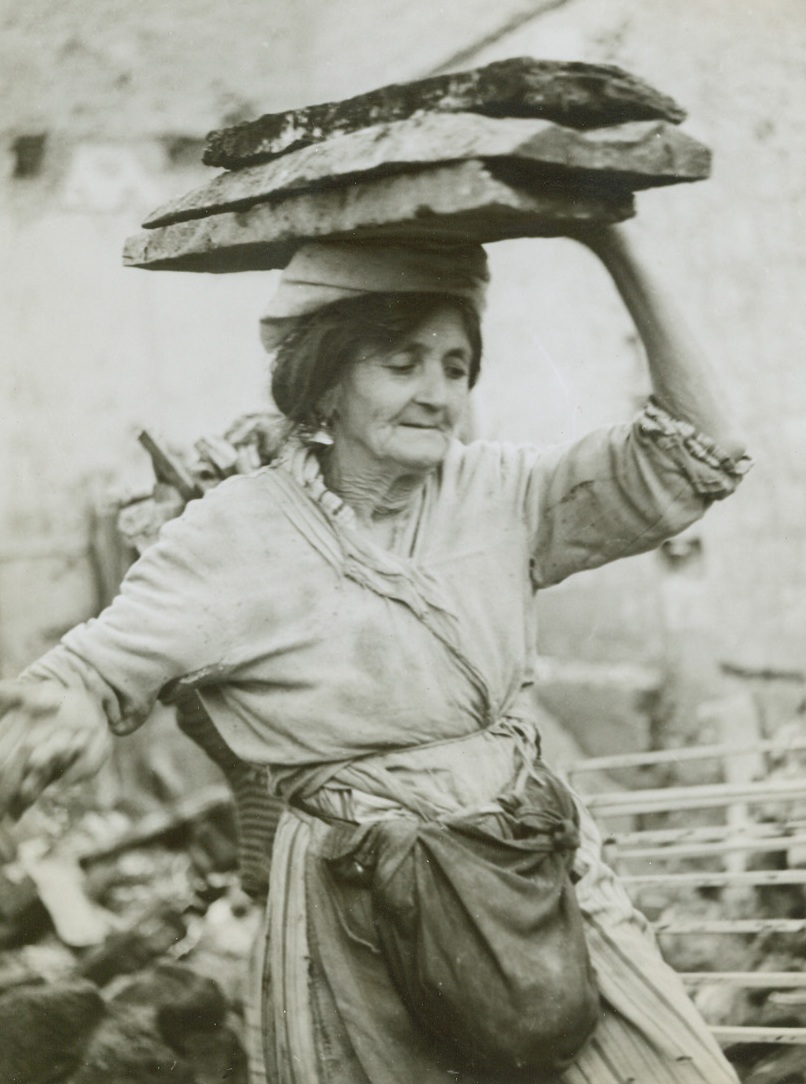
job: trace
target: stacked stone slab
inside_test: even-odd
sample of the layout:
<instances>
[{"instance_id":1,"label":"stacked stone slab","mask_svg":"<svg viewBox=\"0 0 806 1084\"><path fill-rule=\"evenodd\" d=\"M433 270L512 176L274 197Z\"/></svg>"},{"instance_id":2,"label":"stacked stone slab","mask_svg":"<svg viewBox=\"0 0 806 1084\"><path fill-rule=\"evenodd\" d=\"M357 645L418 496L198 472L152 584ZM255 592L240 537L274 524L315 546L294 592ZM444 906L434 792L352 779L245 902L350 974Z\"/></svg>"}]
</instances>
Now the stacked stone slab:
<instances>
[{"instance_id":1,"label":"stacked stone slab","mask_svg":"<svg viewBox=\"0 0 806 1084\"><path fill-rule=\"evenodd\" d=\"M267 116L209 134L203 161L226 169L209 183L154 211L144 223L145 230L126 241L124 264L153 269L222 272L283 268L299 244L311 239L424 242L490 242L514 237L562 235L581 225L615 223L634 214L634 192L645 188L704 179L710 170L710 151L677 127L685 114L675 102L617 67L518 58L465 72L382 88L350 99Z\"/></svg>"}]
</instances>

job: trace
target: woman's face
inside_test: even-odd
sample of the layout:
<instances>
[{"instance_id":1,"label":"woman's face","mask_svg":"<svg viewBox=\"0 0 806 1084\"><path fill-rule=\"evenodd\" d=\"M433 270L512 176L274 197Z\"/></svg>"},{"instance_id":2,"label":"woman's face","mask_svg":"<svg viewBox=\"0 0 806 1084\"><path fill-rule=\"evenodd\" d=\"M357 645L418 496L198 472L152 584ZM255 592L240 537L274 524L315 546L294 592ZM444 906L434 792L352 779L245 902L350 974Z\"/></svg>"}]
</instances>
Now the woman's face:
<instances>
[{"instance_id":1,"label":"woman's face","mask_svg":"<svg viewBox=\"0 0 806 1084\"><path fill-rule=\"evenodd\" d=\"M462 420L468 401L472 348L459 313L448 305L438 309L391 352L363 350L346 372L335 393L332 433L340 460L356 470L384 471L395 474L408 470L427 471L442 463L451 439Z\"/></svg>"}]
</instances>

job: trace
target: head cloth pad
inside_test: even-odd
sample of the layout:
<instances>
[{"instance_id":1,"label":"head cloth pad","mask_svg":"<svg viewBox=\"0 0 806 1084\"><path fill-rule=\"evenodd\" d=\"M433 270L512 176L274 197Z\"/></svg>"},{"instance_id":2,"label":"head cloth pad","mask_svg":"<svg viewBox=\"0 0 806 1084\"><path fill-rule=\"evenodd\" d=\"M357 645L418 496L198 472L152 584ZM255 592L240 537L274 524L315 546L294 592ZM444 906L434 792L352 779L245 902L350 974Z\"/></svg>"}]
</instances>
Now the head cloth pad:
<instances>
[{"instance_id":1,"label":"head cloth pad","mask_svg":"<svg viewBox=\"0 0 806 1084\"><path fill-rule=\"evenodd\" d=\"M267 350L273 350L295 321L333 302L370 293L420 292L445 294L465 298L481 313L489 276L486 253L480 245L451 245L411 246L331 241L307 243L297 251L282 274L279 285L261 320L261 339Z\"/></svg>"}]
</instances>

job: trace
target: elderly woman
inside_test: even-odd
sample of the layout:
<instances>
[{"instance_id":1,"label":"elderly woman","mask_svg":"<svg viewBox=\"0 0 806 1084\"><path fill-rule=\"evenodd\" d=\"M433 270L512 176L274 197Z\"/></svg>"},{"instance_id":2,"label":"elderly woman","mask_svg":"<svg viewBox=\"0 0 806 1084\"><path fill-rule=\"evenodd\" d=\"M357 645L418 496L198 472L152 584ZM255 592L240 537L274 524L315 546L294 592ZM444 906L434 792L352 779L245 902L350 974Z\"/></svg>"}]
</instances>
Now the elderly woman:
<instances>
[{"instance_id":1,"label":"elderly woman","mask_svg":"<svg viewBox=\"0 0 806 1084\"><path fill-rule=\"evenodd\" d=\"M457 439L481 361L480 316L488 271L482 248L403 248L330 242L307 245L291 261L262 325L264 341L276 354L272 390L290 430L282 452L268 468L227 481L190 505L130 571L115 602L2 689L2 805L23 809L52 777L78 778L96 768L106 753L109 732L129 733L147 717L156 699L197 698L230 748L246 763L269 766L273 790L287 802L275 844L266 928L254 961L256 996L250 1012L254 1079L290 1084L378 1084L555 1080L570 1084L726 1084L737 1079L602 857L592 819L543 768L533 710L534 594L576 572L654 548L734 490L746 464L707 371L637 264L622 233L603 229L578 237L605 262L646 345L654 396L635 420L550 449ZM581 838L570 879L557 890L568 906L567 983L585 982L571 914L576 905L600 999L595 1029L562 1038L560 1054L542 1064L506 1057L475 1056L475 1034L501 1009L497 990L455 1043L441 1042L407 983L417 945L395 952L371 870L384 859L373 830L384 824L393 854L411 857L411 832L472 821L467 854L478 844L494 867L496 848L531 837L516 811L525 798L555 803L552 825L580 825ZM514 927L514 913L494 895L476 902L495 916L494 930ZM428 967L457 930L443 930L416 967ZM471 988L476 961L445 950ZM440 923L435 909L414 919ZM517 966L518 948L500 966ZM476 831L485 817L498 829Z\"/></svg>"}]
</instances>

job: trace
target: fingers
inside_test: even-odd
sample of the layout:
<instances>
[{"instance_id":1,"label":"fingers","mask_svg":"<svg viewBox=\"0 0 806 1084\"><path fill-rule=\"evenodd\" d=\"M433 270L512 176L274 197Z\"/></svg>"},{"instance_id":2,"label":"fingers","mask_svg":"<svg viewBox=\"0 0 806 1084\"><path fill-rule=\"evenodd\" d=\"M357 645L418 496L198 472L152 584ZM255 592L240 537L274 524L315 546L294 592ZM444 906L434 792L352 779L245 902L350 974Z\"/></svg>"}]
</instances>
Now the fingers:
<instances>
[{"instance_id":1,"label":"fingers","mask_svg":"<svg viewBox=\"0 0 806 1084\"><path fill-rule=\"evenodd\" d=\"M4 755L0 777L0 817L11 811L18 796L25 773L27 761L27 751L23 743L19 743L8 755Z\"/></svg>"},{"instance_id":2,"label":"fingers","mask_svg":"<svg viewBox=\"0 0 806 1084\"><path fill-rule=\"evenodd\" d=\"M55 782L68 784L90 777L103 765L111 748L111 736L104 725L103 729L78 731L66 728L48 732L30 749L18 790L21 799L29 804L36 800L45 788Z\"/></svg>"},{"instance_id":3,"label":"fingers","mask_svg":"<svg viewBox=\"0 0 806 1084\"><path fill-rule=\"evenodd\" d=\"M36 727L32 726L30 718L27 713L17 709L5 715L2 721L2 732L0 736L0 815L9 812L16 818L20 813L20 795L39 788L32 786L30 758L36 741Z\"/></svg>"},{"instance_id":4,"label":"fingers","mask_svg":"<svg viewBox=\"0 0 806 1084\"><path fill-rule=\"evenodd\" d=\"M0 715L16 707L20 704L25 691L21 683L13 681L0 681Z\"/></svg>"},{"instance_id":5,"label":"fingers","mask_svg":"<svg viewBox=\"0 0 806 1084\"><path fill-rule=\"evenodd\" d=\"M32 771L28 765L16 792L12 797L9 806L9 812L11 816L17 819L29 808L34 804L48 786L59 778L60 771L55 764L50 764L44 770Z\"/></svg>"},{"instance_id":6,"label":"fingers","mask_svg":"<svg viewBox=\"0 0 806 1084\"><path fill-rule=\"evenodd\" d=\"M0 815L7 812L17 818L55 781L71 783L95 774L107 758L112 740L105 717L99 707L81 691L70 690L55 683L24 685L20 683L0 683L0 793Z\"/></svg>"},{"instance_id":7,"label":"fingers","mask_svg":"<svg viewBox=\"0 0 806 1084\"><path fill-rule=\"evenodd\" d=\"M111 752L113 741L111 734L105 729L96 734L91 741L76 749L71 759L65 764L63 773L60 780L65 786L87 779L96 773L106 762Z\"/></svg>"},{"instance_id":8,"label":"fingers","mask_svg":"<svg viewBox=\"0 0 806 1084\"><path fill-rule=\"evenodd\" d=\"M0 813L6 810L12 797L16 792L24 774L29 748L29 720L27 714L17 709L12 709L5 712L0 723Z\"/></svg>"},{"instance_id":9,"label":"fingers","mask_svg":"<svg viewBox=\"0 0 806 1084\"><path fill-rule=\"evenodd\" d=\"M43 682L29 683L17 681L1 681L0 686L0 715L4 715L15 709L24 710L34 718L53 713L59 709L67 692L66 688L55 682Z\"/></svg>"},{"instance_id":10,"label":"fingers","mask_svg":"<svg viewBox=\"0 0 806 1084\"><path fill-rule=\"evenodd\" d=\"M65 699L69 694L68 689L55 682L42 682L31 686L30 692L25 696L24 703L25 708L36 718L52 714L60 709Z\"/></svg>"},{"instance_id":11,"label":"fingers","mask_svg":"<svg viewBox=\"0 0 806 1084\"><path fill-rule=\"evenodd\" d=\"M47 788L56 783L68 785L87 778L96 773L106 760L108 749L106 743L95 742L88 748L77 741L69 742L65 741L57 748L49 746L47 756L40 753L34 758L24 746L20 746L15 756L4 767L0 777L0 817L7 813L16 820L32 805L36 802Z\"/></svg>"}]
</instances>

